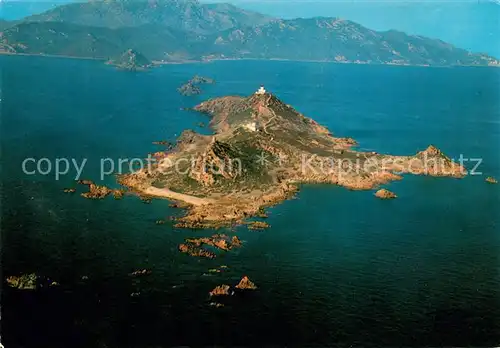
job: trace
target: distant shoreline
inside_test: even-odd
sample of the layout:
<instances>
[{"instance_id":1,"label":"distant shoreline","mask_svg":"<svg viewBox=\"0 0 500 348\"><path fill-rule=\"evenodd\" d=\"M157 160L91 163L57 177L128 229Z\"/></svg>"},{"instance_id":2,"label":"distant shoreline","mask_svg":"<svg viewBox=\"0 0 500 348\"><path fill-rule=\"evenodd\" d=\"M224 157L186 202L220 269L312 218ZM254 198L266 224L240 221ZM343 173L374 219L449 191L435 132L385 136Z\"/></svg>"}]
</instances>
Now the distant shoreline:
<instances>
[{"instance_id":1,"label":"distant shoreline","mask_svg":"<svg viewBox=\"0 0 500 348\"><path fill-rule=\"evenodd\" d=\"M30 56L37 57L58 58L74 59L83 60L104 61L105 63L106 59L102 58L88 57L83 57L64 55L39 54L16 53L6 52L0 52L0 57L1 55L12 56L25 56L32 57Z\"/></svg>"},{"instance_id":2,"label":"distant shoreline","mask_svg":"<svg viewBox=\"0 0 500 348\"><path fill-rule=\"evenodd\" d=\"M164 61L152 60L152 66L193 64L206 63L206 64L221 61L273 61L294 62L317 63L339 64L352 65L361 65L372 66L376 65L391 66L419 67L428 68L440 68L463 67L484 67L499 68L500 65L434 65L412 64L375 63L366 63L346 62L330 60L306 60L277 58L269 58L265 59L261 58L216 58L218 59L202 60L191 60L169 61ZM109 60L105 58L83 57L64 55L40 54L17 53L5 52L0 52L0 55L37 57L60 58L84 60L101 61L105 62Z\"/></svg>"}]
</instances>

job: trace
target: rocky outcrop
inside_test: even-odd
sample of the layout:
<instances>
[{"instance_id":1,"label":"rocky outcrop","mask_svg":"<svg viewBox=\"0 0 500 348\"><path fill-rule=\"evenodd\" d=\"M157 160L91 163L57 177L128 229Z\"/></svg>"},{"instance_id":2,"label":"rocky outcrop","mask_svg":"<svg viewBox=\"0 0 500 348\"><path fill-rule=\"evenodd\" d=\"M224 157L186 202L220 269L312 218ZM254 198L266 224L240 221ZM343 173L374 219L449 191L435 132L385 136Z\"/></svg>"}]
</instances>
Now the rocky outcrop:
<instances>
[{"instance_id":1,"label":"rocky outcrop","mask_svg":"<svg viewBox=\"0 0 500 348\"><path fill-rule=\"evenodd\" d=\"M486 179L486 183L487 182L491 184L497 184L498 182L495 178L491 177L487 177Z\"/></svg>"},{"instance_id":2,"label":"rocky outcrop","mask_svg":"<svg viewBox=\"0 0 500 348\"><path fill-rule=\"evenodd\" d=\"M238 289L245 290L245 289L249 290L253 290L257 289L257 286L246 276L244 276L240 281L238 285L236 285L237 290Z\"/></svg>"},{"instance_id":3,"label":"rocky outcrop","mask_svg":"<svg viewBox=\"0 0 500 348\"><path fill-rule=\"evenodd\" d=\"M183 95L186 96L198 95L202 93L201 88L191 83L187 83L178 88L178 92Z\"/></svg>"},{"instance_id":4,"label":"rocky outcrop","mask_svg":"<svg viewBox=\"0 0 500 348\"><path fill-rule=\"evenodd\" d=\"M179 250L192 256L199 256L203 257L214 258L216 255L201 248L205 245L217 248L224 251L229 251L234 248L241 247L242 243L239 238L235 236L231 238L229 236L222 234L215 234L214 236L208 237L186 239L184 244L179 245Z\"/></svg>"},{"instance_id":5,"label":"rocky outcrop","mask_svg":"<svg viewBox=\"0 0 500 348\"><path fill-rule=\"evenodd\" d=\"M79 184L88 186L89 191L81 194L82 197L89 199L105 199L108 195L112 194L116 200L123 198L125 191L120 189L111 189L105 186L97 185L93 181L89 180L79 180L78 183Z\"/></svg>"},{"instance_id":6,"label":"rocky outcrop","mask_svg":"<svg viewBox=\"0 0 500 348\"><path fill-rule=\"evenodd\" d=\"M215 80L209 78L196 75L193 78L180 87L178 88L178 92L183 95L188 96L201 94L202 92L201 87L200 89L199 85L204 84L211 84L215 83Z\"/></svg>"},{"instance_id":7,"label":"rocky outcrop","mask_svg":"<svg viewBox=\"0 0 500 348\"><path fill-rule=\"evenodd\" d=\"M147 269L140 269L142 270L137 270L129 274L130 276L135 277L149 275L153 272L152 271Z\"/></svg>"},{"instance_id":8,"label":"rocky outcrop","mask_svg":"<svg viewBox=\"0 0 500 348\"><path fill-rule=\"evenodd\" d=\"M242 242L237 236L233 236L231 240L231 246L234 247L240 247L242 246Z\"/></svg>"},{"instance_id":9,"label":"rocky outcrop","mask_svg":"<svg viewBox=\"0 0 500 348\"><path fill-rule=\"evenodd\" d=\"M112 190L112 193L115 200L119 200L123 198L125 192L123 191L125 190L121 190L115 189L117 190Z\"/></svg>"},{"instance_id":10,"label":"rocky outcrop","mask_svg":"<svg viewBox=\"0 0 500 348\"><path fill-rule=\"evenodd\" d=\"M180 252L185 253L191 256L196 257L202 257L211 259L217 257L214 253L188 243L185 244L180 244L178 248Z\"/></svg>"},{"instance_id":11,"label":"rocky outcrop","mask_svg":"<svg viewBox=\"0 0 500 348\"><path fill-rule=\"evenodd\" d=\"M230 286L225 284L223 285L218 286L215 288L210 292L210 296L226 296L230 295Z\"/></svg>"},{"instance_id":12,"label":"rocky outcrop","mask_svg":"<svg viewBox=\"0 0 500 348\"><path fill-rule=\"evenodd\" d=\"M379 189L375 194L375 196L381 199L392 199L397 198L397 195L390 191L386 189Z\"/></svg>"},{"instance_id":13,"label":"rocky outcrop","mask_svg":"<svg viewBox=\"0 0 500 348\"><path fill-rule=\"evenodd\" d=\"M172 147L175 145L170 142L165 140L160 140L162 141L154 141L153 144L155 145L159 145L163 146Z\"/></svg>"},{"instance_id":14,"label":"rocky outcrop","mask_svg":"<svg viewBox=\"0 0 500 348\"><path fill-rule=\"evenodd\" d=\"M93 199L102 199L106 197L113 192L112 191L112 190L105 186L100 186L93 183L87 186L89 186L89 191L81 194L84 198Z\"/></svg>"},{"instance_id":15,"label":"rocky outcrop","mask_svg":"<svg viewBox=\"0 0 500 348\"><path fill-rule=\"evenodd\" d=\"M37 288L38 284L39 278L35 273L30 273L32 274L25 274L18 276L10 276L6 278L6 281L9 286L20 290L34 290Z\"/></svg>"},{"instance_id":16,"label":"rocky outcrop","mask_svg":"<svg viewBox=\"0 0 500 348\"><path fill-rule=\"evenodd\" d=\"M252 230L261 230L269 228L270 226L268 223L260 221L253 221L248 223L248 228Z\"/></svg>"},{"instance_id":17,"label":"rocky outcrop","mask_svg":"<svg viewBox=\"0 0 500 348\"><path fill-rule=\"evenodd\" d=\"M215 82L215 80L211 78L195 75L189 82L193 83L194 84L214 84Z\"/></svg>"},{"instance_id":18,"label":"rocky outcrop","mask_svg":"<svg viewBox=\"0 0 500 348\"><path fill-rule=\"evenodd\" d=\"M230 144L219 141L214 136L201 155L200 154L194 162L190 173L190 177L205 186L211 186L221 177L225 179L234 179L239 173L240 168L238 165L238 153Z\"/></svg>"},{"instance_id":19,"label":"rocky outcrop","mask_svg":"<svg viewBox=\"0 0 500 348\"><path fill-rule=\"evenodd\" d=\"M100 186L95 184L91 184L90 186L89 184L89 192L82 193L83 198L94 199L102 199L112 193L112 190L108 188L105 186Z\"/></svg>"}]
</instances>

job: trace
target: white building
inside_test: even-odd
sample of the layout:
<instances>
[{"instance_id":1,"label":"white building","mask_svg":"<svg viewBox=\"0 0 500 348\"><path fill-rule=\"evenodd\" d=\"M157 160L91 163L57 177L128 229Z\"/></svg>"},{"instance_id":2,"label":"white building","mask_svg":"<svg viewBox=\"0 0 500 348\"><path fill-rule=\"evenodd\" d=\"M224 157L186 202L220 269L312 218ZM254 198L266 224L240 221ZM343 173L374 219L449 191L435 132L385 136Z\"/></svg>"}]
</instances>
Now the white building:
<instances>
[{"instance_id":1,"label":"white building","mask_svg":"<svg viewBox=\"0 0 500 348\"><path fill-rule=\"evenodd\" d=\"M267 92L266 91L263 85L261 85L261 86L257 91L255 94L259 95L263 95Z\"/></svg>"}]
</instances>

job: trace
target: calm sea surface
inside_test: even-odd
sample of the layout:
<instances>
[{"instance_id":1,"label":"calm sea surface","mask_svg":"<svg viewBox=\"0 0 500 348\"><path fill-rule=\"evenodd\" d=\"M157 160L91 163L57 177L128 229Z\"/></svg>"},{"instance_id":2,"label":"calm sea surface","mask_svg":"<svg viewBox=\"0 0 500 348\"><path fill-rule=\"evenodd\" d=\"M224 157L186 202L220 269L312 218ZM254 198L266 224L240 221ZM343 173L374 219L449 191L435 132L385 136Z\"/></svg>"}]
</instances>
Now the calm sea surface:
<instances>
[{"instance_id":1,"label":"calm sea surface","mask_svg":"<svg viewBox=\"0 0 500 348\"><path fill-rule=\"evenodd\" d=\"M7 347L154 347L178 345L379 345L494 345L500 342L500 186L485 184L485 175L500 177L500 68L430 68L346 65L310 63L242 61L164 66L145 73L120 72L97 61L0 56L2 80L1 123L1 192L2 276L35 272L58 282L62 285L31 292L2 287L2 343ZM180 110L213 96L251 94L261 83L285 102L330 128L335 135L355 137L363 150L409 155L433 143L451 157L481 158L480 175L461 180L406 176L403 181L387 185L400 196L396 201L375 200L371 191L353 192L335 186L305 185L296 198L269 210L271 228L265 231L249 231L243 226L232 230L245 242L243 248L208 261L179 254L176 246L188 237L210 235L212 231L175 229L170 222L159 227L154 221L183 213L168 207L169 201L154 201L150 206L133 197L93 201L62 193L62 188L74 186L75 168L57 181L53 175L24 175L20 165L25 158L65 158L88 161L81 177L99 182L100 159L132 159L159 150L151 141L175 139L184 129L198 129L197 123L208 121L205 115ZM211 308L208 292L218 284L236 284L243 275L248 275L260 289L226 298L224 308ZM218 84L204 86L203 96L181 97L175 89L196 73L215 78ZM127 274L143 267L153 270L151 276L134 278ZM230 268L225 272L207 276L208 270L224 264ZM116 188L114 177L108 175L103 182Z\"/></svg>"}]
</instances>

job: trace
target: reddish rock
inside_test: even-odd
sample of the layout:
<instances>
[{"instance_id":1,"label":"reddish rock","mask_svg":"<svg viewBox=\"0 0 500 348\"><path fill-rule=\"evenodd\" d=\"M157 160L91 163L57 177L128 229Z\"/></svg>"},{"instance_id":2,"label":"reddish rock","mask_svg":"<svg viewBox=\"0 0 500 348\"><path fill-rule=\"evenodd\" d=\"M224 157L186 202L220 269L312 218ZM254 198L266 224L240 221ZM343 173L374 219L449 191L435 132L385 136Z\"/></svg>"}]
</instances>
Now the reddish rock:
<instances>
[{"instance_id":1,"label":"reddish rock","mask_svg":"<svg viewBox=\"0 0 500 348\"><path fill-rule=\"evenodd\" d=\"M491 177L487 177L489 178L486 178L486 182L493 184L497 184L498 182L495 178Z\"/></svg>"},{"instance_id":2,"label":"reddish rock","mask_svg":"<svg viewBox=\"0 0 500 348\"><path fill-rule=\"evenodd\" d=\"M242 243L240 239L236 236L233 236L231 242L232 247L241 247Z\"/></svg>"},{"instance_id":3,"label":"reddish rock","mask_svg":"<svg viewBox=\"0 0 500 348\"><path fill-rule=\"evenodd\" d=\"M393 199L397 197L397 195L390 191L385 189L380 189L382 190L377 191L375 195L377 197L381 199Z\"/></svg>"},{"instance_id":4,"label":"reddish rock","mask_svg":"<svg viewBox=\"0 0 500 348\"><path fill-rule=\"evenodd\" d=\"M225 284L223 285L217 286L217 287L213 289L210 293L210 296L225 296L229 295L230 286Z\"/></svg>"},{"instance_id":5,"label":"reddish rock","mask_svg":"<svg viewBox=\"0 0 500 348\"><path fill-rule=\"evenodd\" d=\"M257 286L246 276L244 276L236 287L236 288L241 289L246 289L253 290L257 289Z\"/></svg>"}]
</instances>

